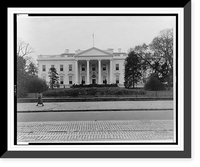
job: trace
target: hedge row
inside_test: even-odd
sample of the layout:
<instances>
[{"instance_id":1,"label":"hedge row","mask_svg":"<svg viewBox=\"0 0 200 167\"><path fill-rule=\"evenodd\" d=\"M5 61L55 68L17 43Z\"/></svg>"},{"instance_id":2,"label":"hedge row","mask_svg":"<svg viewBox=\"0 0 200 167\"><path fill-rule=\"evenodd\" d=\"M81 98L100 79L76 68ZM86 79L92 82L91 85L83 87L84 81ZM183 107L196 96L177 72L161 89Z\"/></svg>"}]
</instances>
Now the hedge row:
<instances>
[{"instance_id":1,"label":"hedge row","mask_svg":"<svg viewBox=\"0 0 200 167\"><path fill-rule=\"evenodd\" d=\"M136 95L134 96L140 95L144 95L147 93L143 90L133 90L121 88L76 88L72 89L61 89L49 90L43 93L43 96L50 97L68 97L68 96L72 97L83 96L106 96L111 95L111 96L128 95Z\"/></svg>"},{"instance_id":2,"label":"hedge row","mask_svg":"<svg viewBox=\"0 0 200 167\"><path fill-rule=\"evenodd\" d=\"M83 85L85 84L75 85L75 84L70 87L72 88L91 88L95 87L99 88L108 87L118 87L118 85L116 84L95 84Z\"/></svg>"}]
</instances>

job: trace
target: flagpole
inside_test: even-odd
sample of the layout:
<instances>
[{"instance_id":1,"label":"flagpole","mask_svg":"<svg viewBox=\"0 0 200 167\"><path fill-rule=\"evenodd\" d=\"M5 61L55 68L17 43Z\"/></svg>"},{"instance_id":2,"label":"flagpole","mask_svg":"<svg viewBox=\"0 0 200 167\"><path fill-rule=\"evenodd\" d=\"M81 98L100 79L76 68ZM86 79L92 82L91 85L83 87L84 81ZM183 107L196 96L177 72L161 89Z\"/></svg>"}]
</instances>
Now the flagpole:
<instances>
[{"instance_id":1,"label":"flagpole","mask_svg":"<svg viewBox=\"0 0 200 167\"><path fill-rule=\"evenodd\" d=\"M94 31L92 37L93 35L93 48L94 46Z\"/></svg>"}]
</instances>

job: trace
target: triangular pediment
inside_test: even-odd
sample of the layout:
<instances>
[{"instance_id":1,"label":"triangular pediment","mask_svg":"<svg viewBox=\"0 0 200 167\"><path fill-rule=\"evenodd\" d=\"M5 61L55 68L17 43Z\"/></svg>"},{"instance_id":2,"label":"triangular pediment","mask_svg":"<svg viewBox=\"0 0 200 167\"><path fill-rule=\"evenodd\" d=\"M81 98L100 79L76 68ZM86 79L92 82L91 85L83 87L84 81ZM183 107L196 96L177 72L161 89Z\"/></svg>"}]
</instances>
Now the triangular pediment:
<instances>
[{"instance_id":1,"label":"triangular pediment","mask_svg":"<svg viewBox=\"0 0 200 167\"><path fill-rule=\"evenodd\" d=\"M74 55L78 57L87 56L112 56L112 54L106 51L93 47L92 48L82 51L79 52Z\"/></svg>"}]
</instances>

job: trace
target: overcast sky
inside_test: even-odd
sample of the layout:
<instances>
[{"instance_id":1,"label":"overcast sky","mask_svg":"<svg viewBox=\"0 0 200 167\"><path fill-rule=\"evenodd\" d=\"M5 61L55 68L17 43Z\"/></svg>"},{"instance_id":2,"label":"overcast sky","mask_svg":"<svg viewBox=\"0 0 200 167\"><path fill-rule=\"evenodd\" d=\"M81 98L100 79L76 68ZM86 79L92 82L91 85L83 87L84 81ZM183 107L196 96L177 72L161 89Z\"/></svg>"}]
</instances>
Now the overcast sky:
<instances>
[{"instance_id":1,"label":"overcast sky","mask_svg":"<svg viewBox=\"0 0 200 167\"><path fill-rule=\"evenodd\" d=\"M28 43L35 49L35 53L31 55L35 60L39 54L46 55L60 54L66 50L64 49L69 49L69 52L74 53L78 49L84 50L93 47L93 39L92 35L94 31L94 46L100 49L105 50L108 48L113 48L116 52L120 47L122 51L127 52L129 48L145 43L148 44L156 37L161 30L168 28L173 28L175 21L175 17L171 16L74 16L52 17L25 17L19 14L17 21L17 36L27 43Z\"/></svg>"}]
</instances>

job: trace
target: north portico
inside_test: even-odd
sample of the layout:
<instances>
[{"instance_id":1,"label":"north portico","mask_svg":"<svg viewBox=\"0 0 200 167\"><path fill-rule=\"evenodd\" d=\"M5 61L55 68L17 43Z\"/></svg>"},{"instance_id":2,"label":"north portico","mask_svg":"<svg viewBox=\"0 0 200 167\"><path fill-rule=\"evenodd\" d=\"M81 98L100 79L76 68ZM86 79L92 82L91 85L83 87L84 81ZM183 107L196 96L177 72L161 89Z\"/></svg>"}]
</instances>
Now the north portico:
<instances>
[{"instance_id":1,"label":"north portico","mask_svg":"<svg viewBox=\"0 0 200 167\"><path fill-rule=\"evenodd\" d=\"M52 66L56 68L60 78L60 83L61 87L64 86L69 86L73 84L105 84L105 83L109 84L116 83L120 85L118 86L123 86L124 80L124 61L127 56L126 52L121 52L121 49L118 49L118 52L114 52L113 49L102 50L95 47L93 47L86 50L76 50L75 53L70 53L68 49L63 53L59 55L38 55L38 76L44 79L49 83L48 72Z\"/></svg>"},{"instance_id":2,"label":"north portico","mask_svg":"<svg viewBox=\"0 0 200 167\"><path fill-rule=\"evenodd\" d=\"M97 84L102 84L106 79L107 83L113 83L112 80L112 69L113 57L112 53L107 52L94 47L87 50L81 52L81 51L76 54L75 55L75 70L76 76L79 76L79 78L75 78L75 84L78 84L84 80L86 81L86 84L96 83ZM85 70L84 68L85 66Z\"/></svg>"}]
</instances>

